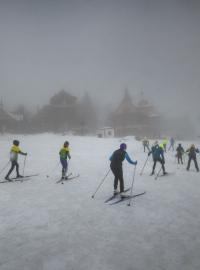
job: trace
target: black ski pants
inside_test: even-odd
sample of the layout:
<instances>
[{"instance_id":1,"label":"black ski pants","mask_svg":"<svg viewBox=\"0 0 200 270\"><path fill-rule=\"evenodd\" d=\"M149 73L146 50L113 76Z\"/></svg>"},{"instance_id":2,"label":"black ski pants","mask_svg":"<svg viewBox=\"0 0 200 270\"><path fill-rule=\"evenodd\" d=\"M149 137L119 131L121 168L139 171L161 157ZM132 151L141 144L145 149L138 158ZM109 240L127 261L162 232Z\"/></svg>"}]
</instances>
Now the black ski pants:
<instances>
[{"instance_id":1,"label":"black ski pants","mask_svg":"<svg viewBox=\"0 0 200 270\"><path fill-rule=\"evenodd\" d=\"M11 167L7 175L5 176L8 177L9 177L12 172L15 168L16 167L17 176L19 176L19 165L17 161L12 161L11 163Z\"/></svg>"},{"instance_id":2,"label":"black ski pants","mask_svg":"<svg viewBox=\"0 0 200 270\"><path fill-rule=\"evenodd\" d=\"M180 154L177 155L178 163L179 165L181 161L181 164L183 164L182 154L178 155Z\"/></svg>"},{"instance_id":3,"label":"black ski pants","mask_svg":"<svg viewBox=\"0 0 200 270\"><path fill-rule=\"evenodd\" d=\"M188 171L190 168L191 161L193 160L195 165L196 170L199 171L199 169L196 157L189 157L187 168Z\"/></svg>"},{"instance_id":4,"label":"black ski pants","mask_svg":"<svg viewBox=\"0 0 200 270\"><path fill-rule=\"evenodd\" d=\"M162 168L163 172L164 173L165 173L165 169L163 160L160 158L156 159L154 159L153 169L152 170L152 174L154 174L155 169L157 162L161 163Z\"/></svg>"},{"instance_id":5,"label":"black ski pants","mask_svg":"<svg viewBox=\"0 0 200 270\"><path fill-rule=\"evenodd\" d=\"M123 175L123 171L121 166L117 167L111 166L110 167L113 173L115 178L114 179L114 189L117 189L118 184L118 180L120 183L120 192L124 192L124 182Z\"/></svg>"}]
</instances>

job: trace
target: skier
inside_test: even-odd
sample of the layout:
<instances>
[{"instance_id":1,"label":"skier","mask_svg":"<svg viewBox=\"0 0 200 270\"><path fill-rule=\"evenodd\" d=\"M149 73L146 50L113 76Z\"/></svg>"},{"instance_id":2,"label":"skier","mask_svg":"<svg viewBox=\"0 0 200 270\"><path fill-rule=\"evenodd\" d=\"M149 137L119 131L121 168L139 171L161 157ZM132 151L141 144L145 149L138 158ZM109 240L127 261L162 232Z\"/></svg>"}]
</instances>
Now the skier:
<instances>
[{"instance_id":1,"label":"skier","mask_svg":"<svg viewBox=\"0 0 200 270\"><path fill-rule=\"evenodd\" d=\"M143 143L144 151L145 153L146 147L148 151L150 151L149 144L149 140L145 137L142 142Z\"/></svg>"},{"instance_id":2,"label":"skier","mask_svg":"<svg viewBox=\"0 0 200 270\"><path fill-rule=\"evenodd\" d=\"M149 155L150 157L151 153L153 158L153 153L158 146L159 146L159 142L156 140L152 146L150 152L149 150L148 157Z\"/></svg>"},{"instance_id":3,"label":"skier","mask_svg":"<svg viewBox=\"0 0 200 270\"><path fill-rule=\"evenodd\" d=\"M161 163L163 172L163 175L168 174L165 172L165 168L164 166L165 162L164 155L164 150L163 150L164 148L162 144L159 145L157 141L154 146L153 146L151 150L148 154L149 157L152 153L154 163L153 166L151 175L154 175L155 171L156 163L159 162Z\"/></svg>"},{"instance_id":4,"label":"skier","mask_svg":"<svg viewBox=\"0 0 200 270\"><path fill-rule=\"evenodd\" d=\"M199 149L194 146L196 145L192 144L190 148L185 151L188 153L189 160L188 161L187 169L189 172L191 160L193 160L196 168L197 172L199 172L199 169L196 156L196 153L199 153Z\"/></svg>"},{"instance_id":5,"label":"skier","mask_svg":"<svg viewBox=\"0 0 200 270\"><path fill-rule=\"evenodd\" d=\"M16 170L17 174L16 178L20 178L23 177L23 176L19 174L19 169L18 158L18 154L25 155L26 157L27 153L22 152L19 147L20 142L18 140L14 140L13 143L13 145L11 149L10 154L11 167L9 171L5 177L6 180L11 181L11 179L9 177L12 172L16 166Z\"/></svg>"},{"instance_id":6,"label":"skier","mask_svg":"<svg viewBox=\"0 0 200 270\"><path fill-rule=\"evenodd\" d=\"M172 136L170 139L170 145L168 151L172 148L172 151L174 151L175 140Z\"/></svg>"},{"instance_id":7,"label":"skier","mask_svg":"<svg viewBox=\"0 0 200 270\"><path fill-rule=\"evenodd\" d=\"M115 151L114 152L110 158L111 163L110 166L111 169L114 175L114 195L118 194L119 193L117 189L118 183L119 180L120 184L120 191L121 197L125 197L126 195L124 192L124 182L123 175L122 162L123 162L125 158L130 164L137 165L137 161L132 161L127 152L126 153L127 145L124 143L122 143L119 149Z\"/></svg>"},{"instance_id":8,"label":"skier","mask_svg":"<svg viewBox=\"0 0 200 270\"><path fill-rule=\"evenodd\" d=\"M163 147L165 152L167 152L167 144L168 142L167 138L164 138L163 142L162 143Z\"/></svg>"},{"instance_id":9,"label":"skier","mask_svg":"<svg viewBox=\"0 0 200 270\"><path fill-rule=\"evenodd\" d=\"M67 179L66 174L68 166L68 163L67 158L71 159L69 146L69 142L67 141L65 141L63 146L59 152L61 165L62 165L62 179Z\"/></svg>"},{"instance_id":10,"label":"skier","mask_svg":"<svg viewBox=\"0 0 200 270\"><path fill-rule=\"evenodd\" d=\"M179 144L176 150L177 152L176 156L178 160L178 164L180 164L180 160L182 165L183 163L183 159L182 159L184 152L184 150L181 144L179 142Z\"/></svg>"}]
</instances>

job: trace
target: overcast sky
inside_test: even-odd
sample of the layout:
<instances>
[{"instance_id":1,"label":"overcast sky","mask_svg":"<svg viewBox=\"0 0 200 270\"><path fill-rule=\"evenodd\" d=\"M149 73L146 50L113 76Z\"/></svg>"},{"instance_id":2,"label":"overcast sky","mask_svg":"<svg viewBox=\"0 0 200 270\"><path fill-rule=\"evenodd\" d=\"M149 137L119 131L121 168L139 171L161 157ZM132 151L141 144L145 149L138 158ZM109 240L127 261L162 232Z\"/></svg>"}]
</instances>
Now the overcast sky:
<instances>
[{"instance_id":1,"label":"overcast sky","mask_svg":"<svg viewBox=\"0 0 200 270\"><path fill-rule=\"evenodd\" d=\"M75 95L81 94L86 90L91 91L92 96L105 99L108 103L118 99L127 86L133 95L141 90L165 111L189 113L199 111L200 91L200 1L188 0L126 0L70 0L17 0L13 1L5 0L0 0L0 95L3 99L5 104L11 105L21 103L40 105L46 103L51 95L62 88L68 90Z\"/></svg>"}]
</instances>

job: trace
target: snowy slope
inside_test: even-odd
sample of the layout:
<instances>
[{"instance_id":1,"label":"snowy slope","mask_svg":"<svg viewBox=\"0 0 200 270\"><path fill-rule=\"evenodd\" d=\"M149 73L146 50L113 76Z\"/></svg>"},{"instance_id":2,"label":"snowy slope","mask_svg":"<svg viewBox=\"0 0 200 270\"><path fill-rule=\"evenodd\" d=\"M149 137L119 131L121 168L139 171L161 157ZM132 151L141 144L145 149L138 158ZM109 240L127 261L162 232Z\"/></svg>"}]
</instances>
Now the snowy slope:
<instances>
[{"instance_id":1,"label":"snowy slope","mask_svg":"<svg viewBox=\"0 0 200 270\"><path fill-rule=\"evenodd\" d=\"M103 139L91 137L67 137L50 134L43 135L17 136L21 143L21 149L28 152L25 174L40 173L40 175L26 182L0 184L0 270L85 270L89 269L100 270L180 270L200 270L200 213L200 178L192 164L190 173L186 171L185 166L178 166L175 162L174 153L170 152L166 154L166 168L171 174L165 177L161 177L156 181L150 175L152 163L150 159L143 175L139 174L146 158L140 142L135 141L133 137L127 137L125 140L128 145L127 151L133 159L137 159L138 163L134 187L134 192L148 191L145 195L133 200L131 207L127 207L125 202L114 206L107 205L103 202L113 193L113 177L111 172L93 200L91 196L109 169L108 159L112 153L119 145L120 139ZM69 140L71 149L70 173L80 173L81 177L61 185L55 183L60 175L60 165L58 165L58 151L65 140ZM0 146L1 152L0 169L7 163L11 144L14 137L10 135L0 137ZM124 161L124 170L125 186L130 187L132 180L134 167ZM20 164L22 170L24 157L20 156ZM8 168L1 175L2 180ZM48 173L51 177L47 178Z\"/></svg>"}]
</instances>

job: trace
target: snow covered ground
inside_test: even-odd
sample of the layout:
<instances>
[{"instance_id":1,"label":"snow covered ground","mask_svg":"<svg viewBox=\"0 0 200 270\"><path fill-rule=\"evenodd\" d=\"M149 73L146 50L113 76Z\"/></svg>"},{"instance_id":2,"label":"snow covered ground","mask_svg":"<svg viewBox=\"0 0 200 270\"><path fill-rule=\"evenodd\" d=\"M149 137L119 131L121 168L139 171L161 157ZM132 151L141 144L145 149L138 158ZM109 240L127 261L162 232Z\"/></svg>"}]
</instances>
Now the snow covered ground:
<instances>
[{"instance_id":1,"label":"snow covered ground","mask_svg":"<svg viewBox=\"0 0 200 270\"><path fill-rule=\"evenodd\" d=\"M186 165L178 166L175 162L174 153L170 152L166 154L166 170L172 173L165 177L161 177L156 181L150 175L152 164L150 160L142 177L139 174L146 158L140 142L135 141L133 137L124 138L128 146L127 151L133 159L137 159L138 163L134 185L134 194L146 190L146 195L133 199L131 207L127 207L126 202L116 205L109 206L103 202L113 193L113 177L111 172L93 200L91 197L98 185L109 169L108 159L114 150L118 148L120 139L103 139L91 137L69 137L49 134L41 135L19 136L8 135L0 138L0 169L8 162L9 152L13 139L19 139L21 149L28 152L25 174L40 173L40 175L25 182L0 184L0 270L7 270L132 270L200 270L200 174L196 173L193 163L190 172L185 171ZM63 185L54 183L59 179L61 167L58 163L58 151L65 140L69 140L71 149L70 173L80 173L80 178L67 182ZM124 175L126 188L131 185L134 167L124 161ZM19 157L21 172L23 167L24 156ZM1 175L2 181L8 168ZM190 144L184 142L184 147ZM47 178L48 173L51 177Z\"/></svg>"}]
</instances>

